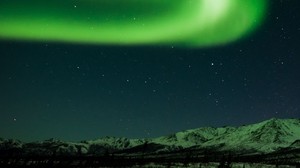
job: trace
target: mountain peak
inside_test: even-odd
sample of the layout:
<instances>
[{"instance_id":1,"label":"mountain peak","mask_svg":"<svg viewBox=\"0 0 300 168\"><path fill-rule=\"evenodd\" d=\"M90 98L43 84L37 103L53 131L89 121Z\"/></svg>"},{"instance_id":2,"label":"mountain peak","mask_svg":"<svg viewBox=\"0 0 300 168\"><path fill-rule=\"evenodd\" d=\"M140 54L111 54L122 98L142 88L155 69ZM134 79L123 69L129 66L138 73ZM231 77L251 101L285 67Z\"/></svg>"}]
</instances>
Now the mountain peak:
<instances>
[{"instance_id":1,"label":"mountain peak","mask_svg":"<svg viewBox=\"0 0 300 168\"><path fill-rule=\"evenodd\" d=\"M22 148L26 151L41 153L70 153L101 154L106 151L113 152L120 152L131 151L140 152L139 149L143 149L146 143L148 147L155 147L155 149L148 150L154 152L171 151L177 151L181 149L193 150L212 149L219 151L233 151L241 153L248 151L252 151L264 153L269 153L284 148L292 147L295 148L299 148L300 134L300 119L281 119L273 118L259 123L237 127L223 127L219 128L205 127L178 132L170 135L151 139L134 139L111 137L104 137L96 140L86 141L79 143L66 142L53 139L46 140L41 142L24 143L17 141L0 139L0 150L6 148Z\"/></svg>"}]
</instances>

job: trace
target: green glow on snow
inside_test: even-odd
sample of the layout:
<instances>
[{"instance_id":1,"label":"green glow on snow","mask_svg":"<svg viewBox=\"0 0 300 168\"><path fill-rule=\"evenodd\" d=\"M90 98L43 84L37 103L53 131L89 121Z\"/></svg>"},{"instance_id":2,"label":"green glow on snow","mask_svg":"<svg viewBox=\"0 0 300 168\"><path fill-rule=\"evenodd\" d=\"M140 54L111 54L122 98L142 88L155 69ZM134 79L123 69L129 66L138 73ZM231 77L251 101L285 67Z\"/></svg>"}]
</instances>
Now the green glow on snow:
<instances>
[{"instance_id":1,"label":"green glow on snow","mask_svg":"<svg viewBox=\"0 0 300 168\"><path fill-rule=\"evenodd\" d=\"M96 44L131 45L156 44L165 45L172 44L181 46L198 47L202 47L226 44L239 39L250 33L262 23L265 13L267 4L267 0L0 0L0 39L6 39L36 41L47 41Z\"/></svg>"}]
</instances>

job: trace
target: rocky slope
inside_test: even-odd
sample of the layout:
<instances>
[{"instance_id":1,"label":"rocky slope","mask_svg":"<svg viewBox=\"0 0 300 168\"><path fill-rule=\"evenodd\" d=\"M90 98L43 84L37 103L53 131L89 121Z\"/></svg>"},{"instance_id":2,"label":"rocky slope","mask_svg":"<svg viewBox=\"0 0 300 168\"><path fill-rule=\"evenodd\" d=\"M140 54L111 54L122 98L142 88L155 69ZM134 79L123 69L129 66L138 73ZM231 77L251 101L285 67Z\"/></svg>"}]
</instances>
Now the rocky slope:
<instances>
[{"instance_id":1,"label":"rocky slope","mask_svg":"<svg viewBox=\"0 0 300 168\"><path fill-rule=\"evenodd\" d=\"M244 152L250 151L260 153L270 153L287 148L300 149L300 119L271 119L260 123L238 127L226 127L218 128L206 127L184 131L169 135L151 139L134 139L110 137L106 137L95 140L78 142L79 143L61 141L52 139L39 142L23 143L16 140L12 140L0 139L0 154L14 154L19 153L37 155L82 155L86 154L91 155L99 155L107 153L145 153L174 152L185 149L191 149L195 150L206 149L212 149L220 151L225 151Z\"/></svg>"}]
</instances>

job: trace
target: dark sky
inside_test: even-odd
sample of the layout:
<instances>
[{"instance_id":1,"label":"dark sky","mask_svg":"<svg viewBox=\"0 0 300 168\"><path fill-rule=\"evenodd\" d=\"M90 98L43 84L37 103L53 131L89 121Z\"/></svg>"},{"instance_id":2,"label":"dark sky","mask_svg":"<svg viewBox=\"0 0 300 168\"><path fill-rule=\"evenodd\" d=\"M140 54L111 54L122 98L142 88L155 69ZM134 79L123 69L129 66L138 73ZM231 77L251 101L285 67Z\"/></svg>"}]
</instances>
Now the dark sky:
<instances>
[{"instance_id":1,"label":"dark sky","mask_svg":"<svg viewBox=\"0 0 300 168\"><path fill-rule=\"evenodd\" d=\"M169 46L126 47L35 42L0 41L0 137L7 138L15 138L28 141L56 138L75 141L110 136L137 138L162 136L187 129L209 126L217 127L227 125L236 126L258 122L274 117L279 118L300 118L300 81L299 77L300 67L300 2L296 0L272 0L265 22L255 33L237 42L225 46L202 49L187 49Z\"/></svg>"}]
</instances>

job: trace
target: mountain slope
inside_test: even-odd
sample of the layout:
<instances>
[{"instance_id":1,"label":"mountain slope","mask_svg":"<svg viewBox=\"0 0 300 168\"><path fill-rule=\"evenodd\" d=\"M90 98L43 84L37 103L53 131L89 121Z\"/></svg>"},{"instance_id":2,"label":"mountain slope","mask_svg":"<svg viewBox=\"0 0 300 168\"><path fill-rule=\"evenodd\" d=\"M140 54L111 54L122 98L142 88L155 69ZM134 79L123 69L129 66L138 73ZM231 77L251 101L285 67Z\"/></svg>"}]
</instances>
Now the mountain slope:
<instances>
[{"instance_id":1,"label":"mountain slope","mask_svg":"<svg viewBox=\"0 0 300 168\"><path fill-rule=\"evenodd\" d=\"M95 140L83 141L79 143L69 142L65 142L53 139L40 142L24 143L19 141L0 139L0 153L10 153L6 151L15 151L32 154L40 154L53 155L57 154L64 155L75 155L79 154L92 155L97 155L107 153L150 153L173 152L185 149L199 150L202 149L213 149L219 151L232 151L240 153L246 153L250 151L258 153L269 153L286 148L300 149L299 143L300 139L300 119L271 119L255 124L238 127L226 127L218 128L206 127L188 130L169 135L151 139L134 139L110 137L106 137Z\"/></svg>"},{"instance_id":2,"label":"mountain slope","mask_svg":"<svg viewBox=\"0 0 300 168\"><path fill-rule=\"evenodd\" d=\"M224 143L225 145L224 149L240 149L238 150L247 149L252 149L261 152L271 152L276 150L280 148L287 147L295 141L300 138L300 121L296 119L282 120L276 119L272 119L260 123L236 128L229 128L227 133L225 134L214 137L213 139L209 141L204 143L203 146L207 146Z\"/></svg>"},{"instance_id":3,"label":"mountain slope","mask_svg":"<svg viewBox=\"0 0 300 168\"><path fill-rule=\"evenodd\" d=\"M274 151L280 148L287 147L300 138L300 119L288 119L284 120L278 119L272 119L259 123L245 126L237 127L209 128L202 128L184 131L169 136L161 137L153 139L153 142L166 145L170 145L186 147L190 147L195 146L199 148L218 147L219 150L252 150L265 153Z\"/></svg>"}]
</instances>

